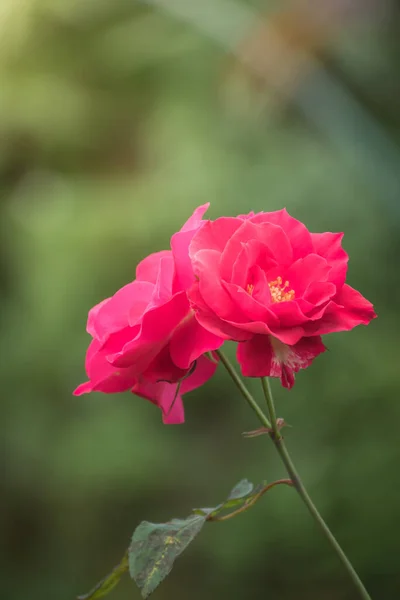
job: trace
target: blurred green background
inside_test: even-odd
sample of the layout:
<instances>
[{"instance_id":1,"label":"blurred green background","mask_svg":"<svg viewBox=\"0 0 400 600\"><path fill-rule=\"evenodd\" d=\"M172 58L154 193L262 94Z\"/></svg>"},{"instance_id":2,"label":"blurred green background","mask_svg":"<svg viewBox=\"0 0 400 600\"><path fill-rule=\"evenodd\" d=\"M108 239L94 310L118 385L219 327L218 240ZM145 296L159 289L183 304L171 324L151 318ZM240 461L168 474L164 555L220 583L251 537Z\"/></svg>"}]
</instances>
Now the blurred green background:
<instances>
[{"instance_id":1,"label":"blurred green background","mask_svg":"<svg viewBox=\"0 0 400 600\"><path fill-rule=\"evenodd\" d=\"M375 599L394 600L400 597L399 540L400 496L399 391L400 377L398 344L400 280L398 264L400 219L400 10L391 0L296 0L280 2L154 0L147 4L131 0L0 0L0 242L2 415L1 420L1 599L68 600L89 590L121 557L134 528L142 520L160 521L187 515L192 507L217 503L238 480L247 477L255 482L284 476L283 468L265 438L243 439L240 432L259 426L221 368L210 384L186 397L186 425L163 427L160 413L152 404L131 395L71 397L73 389L84 379L84 356L89 340L85 330L88 309L134 277L136 263L149 252L168 247L169 239L197 205L211 201L210 217L285 207L315 231L345 231L344 245L351 257L348 281L374 303L379 316L370 326L324 339L330 350L298 376L295 388L287 393L274 381L278 412L294 428L285 430L288 445L317 505L349 555ZM292 490L278 487L246 514L225 523L207 525L156 593L157 598L278 598L282 600L349 600L357 597L343 570ZM140 598L128 576L109 598ZM251 388L260 395L258 381Z\"/></svg>"}]
</instances>

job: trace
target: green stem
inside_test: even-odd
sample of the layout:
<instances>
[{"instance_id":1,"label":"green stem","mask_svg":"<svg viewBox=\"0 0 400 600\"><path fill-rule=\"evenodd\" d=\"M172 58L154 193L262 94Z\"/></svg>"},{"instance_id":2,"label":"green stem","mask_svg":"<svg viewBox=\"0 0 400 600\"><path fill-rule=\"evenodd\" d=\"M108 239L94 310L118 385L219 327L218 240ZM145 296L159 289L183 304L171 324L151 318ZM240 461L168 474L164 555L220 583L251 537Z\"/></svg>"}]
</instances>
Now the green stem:
<instances>
[{"instance_id":1,"label":"green stem","mask_svg":"<svg viewBox=\"0 0 400 600\"><path fill-rule=\"evenodd\" d=\"M207 521L216 522L220 522L228 520L247 510L253 506L265 493L269 491L273 488L278 485L283 485L294 486L292 480L288 479L281 479L266 485L262 490L249 501L248 501L242 506L236 510L226 515L221 516L221 517L209 515L206 519Z\"/></svg>"},{"instance_id":2,"label":"green stem","mask_svg":"<svg viewBox=\"0 0 400 600\"><path fill-rule=\"evenodd\" d=\"M229 374L241 393L248 403L252 409L257 415L259 419L266 428L270 430L271 428L271 424L268 419L259 406L243 382L241 378L236 371L234 367L226 356L221 350L217 350L216 353L219 357L221 361L224 365Z\"/></svg>"},{"instance_id":3,"label":"green stem","mask_svg":"<svg viewBox=\"0 0 400 600\"><path fill-rule=\"evenodd\" d=\"M277 422L276 412L273 400L272 393L269 380L267 377L262 377L261 380L264 394L267 404L268 408L268 412L270 416L271 420L271 427L273 435L272 438L273 440L277 440L282 438Z\"/></svg>"},{"instance_id":4,"label":"green stem","mask_svg":"<svg viewBox=\"0 0 400 600\"><path fill-rule=\"evenodd\" d=\"M293 483L295 488L312 516L318 525L333 549L336 553L354 584L360 596L364 600L371 600L371 598L354 568L317 509L309 495L300 477L287 449L282 436L277 425L276 412L270 385L268 377L261 378L263 390L271 420L272 430L270 436L280 456Z\"/></svg>"},{"instance_id":5,"label":"green stem","mask_svg":"<svg viewBox=\"0 0 400 600\"><path fill-rule=\"evenodd\" d=\"M285 445L277 421L274 403L269 382L266 378L262 378L262 385L269 412L271 423L260 408L231 363L220 349L216 352L236 385L251 407L256 413L261 422L266 428L270 429L270 437L274 444L291 479L296 490L312 516L343 565L349 576L353 582L360 596L364 600L372 600L358 575L349 560L325 522L311 499L296 469Z\"/></svg>"}]
</instances>

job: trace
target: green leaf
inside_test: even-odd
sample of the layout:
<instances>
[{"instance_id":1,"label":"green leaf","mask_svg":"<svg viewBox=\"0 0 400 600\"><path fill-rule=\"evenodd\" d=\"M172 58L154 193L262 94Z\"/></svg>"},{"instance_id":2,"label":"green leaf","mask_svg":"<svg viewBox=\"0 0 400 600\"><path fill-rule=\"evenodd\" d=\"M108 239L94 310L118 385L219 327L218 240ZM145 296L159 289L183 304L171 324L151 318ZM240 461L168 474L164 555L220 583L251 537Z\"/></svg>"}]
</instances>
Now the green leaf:
<instances>
[{"instance_id":1,"label":"green leaf","mask_svg":"<svg viewBox=\"0 0 400 600\"><path fill-rule=\"evenodd\" d=\"M206 516L206 517L210 515L216 514L224 507L224 503L223 503L214 507L204 508L199 508L193 509L193 513L199 515Z\"/></svg>"},{"instance_id":2,"label":"green leaf","mask_svg":"<svg viewBox=\"0 0 400 600\"><path fill-rule=\"evenodd\" d=\"M253 484L246 479L243 479L234 486L227 498L223 503L211 508L199 508L193 509L194 514L203 515L207 517L210 516L215 516L223 510L239 506L249 500L264 487L265 483L259 485L254 488Z\"/></svg>"},{"instance_id":3,"label":"green leaf","mask_svg":"<svg viewBox=\"0 0 400 600\"><path fill-rule=\"evenodd\" d=\"M157 587L170 572L177 557L181 554L200 531L206 520L205 516L196 514L184 519L174 519L164 524L156 524L144 521L135 529L129 551L129 568L130 574L141 590L142 597L147 598Z\"/></svg>"},{"instance_id":4,"label":"green leaf","mask_svg":"<svg viewBox=\"0 0 400 600\"><path fill-rule=\"evenodd\" d=\"M264 487L265 483L259 485L254 488L253 484L244 478L233 488L224 502L213 507L194 509L192 515L185 519L173 519L166 523L156 524L145 521L138 526L133 535L129 553L129 568L130 574L141 590L143 598L147 598L158 586L170 572L176 559L180 555L199 532L207 520L217 515L223 510L242 505L248 502Z\"/></svg>"},{"instance_id":5,"label":"green leaf","mask_svg":"<svg viewBox=\"0 0 400 600\"><path fill-rule=\"evenodd\" d=\"M237 483L231 491L227 499L228 500L234 500L242 498L249 495L253 491L254 487L253 484L246 479L244 479Z\"/></svg>"},{"instance_id":6,"label":"green leaf","mask_svg":"<svg viewBox=\"0 0 400 600\"><path fill-rule=\"evenodd\" d=\"M120 579L124 573L128 570L128 549L118 566L116 566L111 573L98 583L88 594L82 595L77 597L77 600L95 600L102 597L106 595L119 583Z\"/></svg>"},{"instance_id":7,"label":"green leaf","mask_svg":"<svg viewBox=\"0 0 400 600\"><path fill-rule=\"evenodd\" d=\"M224 508L232 507L243 502L243 500L250 496L254 489L253 484L246 479L244 479L237 483L231 491L225 503L224 504Z\"/></svg>"}]
</instances>

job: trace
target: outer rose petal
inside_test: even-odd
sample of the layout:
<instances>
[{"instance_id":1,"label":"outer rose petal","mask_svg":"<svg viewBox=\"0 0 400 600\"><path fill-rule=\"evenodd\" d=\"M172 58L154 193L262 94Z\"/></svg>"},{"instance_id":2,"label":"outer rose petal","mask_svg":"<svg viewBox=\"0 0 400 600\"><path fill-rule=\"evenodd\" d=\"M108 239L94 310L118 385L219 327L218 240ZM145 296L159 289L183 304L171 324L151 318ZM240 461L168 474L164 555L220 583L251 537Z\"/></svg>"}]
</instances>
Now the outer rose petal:
<instances>
[{"instance_id":1,"label":"outer rose petal","mask_svg":"<svg viewBox=\"0 0 400 600\"><path fill-rule=\"evenodd\" d=\"M226 340L232 339L236 341L241 341L249 339L252 334L246 331L242 331L235 326L219 318L207 305L202 297L199 288L199 284L195 283L189 291L189 299L195 311L195 316L200 325L216 336Z\"/></svg>"},{"instance_id":2,"label":"outer rose petal","mask_svg":"<svg viewBox=\"0 0 400 600\"><path fill-rule=\"evenodd\" d=\"M141 330L137 337L125 345L123 349L108 358L111 363L118 367L126 367L130 366L134 367L137 373L142 373L156 356L168 342L174 330L186 316L190 308L188 299L185 292L181 292L172 297L168 302L145 313L143 317Z\"/></svg>"},{"instance_id":3,"label":"outer rose petal","mask_svg":"<svg viewBox=\"0 0 400 600\"><path fill-rule=\"evenodd\" d=\"M230 295L222 284L219 272L219 268L220 254L215 250L202 250L196 254L196 264L199 275L199 291L205 302L220 318L235 321L242 322L246 320L237 304L232 300Z\"/></svg>"},{"instance_id":4,"label":"outer rose petal","mask_svg":"<svg viewBox=\"0 0 400 600\"><path fill-rule=\"evenodd\" d=\"M254 211L252 211L246 214L240 214L236 217L241 219L243 220L246 220L251 218L255 216L255 215ZM264 214L262 213L256 213L259 214Z\"/></svg>"},{"instance_id":5,"label":"outer rose petal","mask_svg":"<svg viewBox=\"0 0 400 600\"><path fill-rule=\"evenodd\" d=\"M144 398L149 400L162 410L163 420L164 424L179 424L184 422L184 409L181 394L176 395L177 384L163 383L165 382L154 383L142 382L137 384L132 390L133 393Z\"/></svg>"},{"instance_id":6,"label":"outer rose petal","mask_svg":"<svg viewBox=\"0 0 400 600\"><path fill-rule=\"evenodd\" d=\"M191 286L195 278L193 272L193 268L188 255L188 249L191 241L196 230L193 231L179 232L173 235L171 239L171 246L174 258L176 271L174 285L173 287L174 291L179 291L187 288Z\"/></svg>"},{"instance_id":7,"label":"outer rose petal","mask_svg":"<svg viewBox=\"0 0 400 600\"><path fill-rule=\"evenodd\" d=\"M251 377L262 377L266 376L275 377L280 377L282 385L289 389L293 386L295 381L294 374L300 370L309 366L317 355L325 351L325 347L322 342L321 338L317 336L307 338L303 338L296 344L292 346L288 346L269 336L265 336L257 335L247 342L243 342L238 345L237 356L243 375Z\"/></svg>"},{"instance_id":8,"label":"outer rose petal","mask_svg":"<svg viewBox=\"0 0 400 600\"><path fill-rule=\"evenodd\" d=\"M113 333L129 325L134 325L138 320L146 309L151 299L154 287L151 283L138 281L133 281L119 290L109 299L101 303L89 312L87 329L92 336L100 341L104 341Z\"/></svg>"},{"instance_id":9,"label":"outer rose petal","mask_svg":"<svg viewBox=\"0 0 400 600\"><path fill-rule=\"evenodd\" d=\"M331 268L327 261L322 257L316 254L310 254L305 257L293 263L287 271L285 277L290 281L290 287L295 290L296 298L301 297L312 282L326 282L329 278Z\"/></svg>"},{"instance_id":10,"label":"outer rose petal","mask_svg":"<svg viewBox=\"0 0 400 600\"><path fill-rule=\"evenodd\" d=\"M181 369L174 363L171 357L169 345L167 345L159 352L143 373L143 378L147 381L155 383L162 381L164 382L173 383L183 379L187 373L187 369Z\"/></svg>"},{"instance_id":11,"label":"outer rose petal","mask_svg":"<svg viewBox=\"0 0 400 600\"><path fill-rule=\"evenodd\" d=\"M309 303L310 307L314 308L328 302L336 293L336 287L333 283L329 282L312 282L308 287L305 292L303 297L304 303ZM304 313L304 309L302 308L302 309Z\"/></svg>"},{"instance_id":12,"label":"outer rose petal","mask_svg":"<svg viewBox=\"0 0 400 600\"><path fill-rule=\"evenodd\" d=\"M376 315L372 304L367 299L362 296L362 294L350 286L345 284L335 298L335 302L344 306L347 324L351 324L351 328L352 328L359 324L367 325Z\"/></svg>"},{"instance_id":13,"label":"outer rose petal","mask_svg":"<svg viewBox=\"0 0 400 600\"><path fill-rule=\"evenodd\" d=\"M208 381L213 375L217 367L217 362L210 361L210 359L203 355L197 360L196 367L193 373L182 381L180 390L182 394L184 394L196 389Z\"/></svg>"},{"instance_id":14,"label":"outer rose petal","mask_svg":"<svg viewBox=\"0 0 400 600\"><path fill-rule=\"evenodd\" d=\"M170 256L172 257L172 253L170 250L166 250L155 253L153 253L146 257L137 265L136 272L136 279L142 281L147 281L155 284L157 280L160 268L160 263L163 258Z\"/></svg>"},{"instance_id":15,"label":"outer rose petal","mask_svg":"<svg viewBox=\"0 0 400 600\"><path fill-rule=\"evenodd\" d=\"M86 370L90 380L77 387L73 394L77 396L94 391L99 391L107 393L115 393L128 390L136 383L136 379L131 369L117 369L108 363L104 354L100 349L101 345L97 340L93 340L88 349L86 359Z\"/></svg>"},{"instance_id":16,"label":"outer rose petal","mask_svg":"<svg viewBox=\"0 0 400 600\"><path fill-rule=\"evenodd\" d=\"M197 274L196 267L196 253L200 250L206 249L209 250L215 250L221 253L224 249L227 242L238 228L242 225L243 220L232 217L222 217L214 221L207 221L197 232L193 238L189 248L189 255L193 265L195 273Z\"/></svg>"},{"instance_id":17,"label":"outer rose petal","mask_svg":"<svg viewBox=\"0 0 400 600\"><path fill-rule=\"evenodd\" d=\"M209 202L196 208L193 213L181 228L180 232L184 232L188 231L197 230L201 226L203 222L202 218L205 213L208 209L210 205Z\"/></svg>"},{"instance_id":18,"label":"outer rose petal","mask_svg":"<svg viewBox=\"0 0 400 600\"><path fill-rule=\"evenodd\" d=\"M334 332L344 331L348 331L361 324L366 325L373 319L376 318L373 305L356 290L345 284L339 292L327 306L323 314L320 319L306 325L306 335L321 335Z\"/></svg>"},{"instance_id":19,"label":"outer rose petal","mask_svg":"<svg viewBox=\"0 0 400 600\"><path fill-rule=\"evenodd\" d=\"M169 350L172 361L179 367L183 369L189 369L193 362L201 357L204 353L218 349L224 342L223 338L215 335L207 330L198 323L193 312L178 326L171 339Z\"/></svg>"},{"instance_id":20,"label":"outer rose petal","mask_svg":"<svg viewBox=\"0 0 400 600\"><path fill-rule=\"evenodd\" d=\"M89 310L87 323L86 330L93 338L97 338L96 323L97 316L100 310L104 305L110 301L110 297L102 301Z\"/></svg>"},{"instance_id":21,"label":"outer rose petal","mask_svg":"<svg viewBox=\"0 0 400 600\"><path fill-rule=\"evenodd\" d=\"M273 310L279 321L279 325L276 329L277 333L279 330L279 335L283 336L282 342L292 344L296 343L299 340L293 341L291 335L291 342L286 338L288 330L292 330L296 327L302 327L302 326L306 320L306 318L299 305L296 301L291 301L287 302L280 302L273 304Z\"/></svg>"},{"instance_id":22,"label":"outer rose petal","mask_svg":"<svg viewBox=\"0 0 400 600\"><path fill-rule=\"evenodd\" d=\"M152 383L142 381L133 387L132 392L149 400L161 408L163 415L163 422L166 424L178 424L184 422L184 411L182 399L182 395L193 390L202 385L211 378L217 368L217 364L203 356L198 359L194 372L182 381L177 395L177 384L172 384L164 382Z\"/></svg>"},{"instance_id":23,"label":"outer rose petal","mask_svg":"<svg viewBox=\"0 0 400 600\"><path fill-rule=\"evenodd\" d=\"M345 281L347 270L347 265L349 257L342 247L341 244L344 233L333 233L327 232L325 233L315 233L311 234L314 250L318 254L325 258L331 267L332 267L329 280L339 287L343 285Z\"/></svg>"},{"instance_id":24,"label":"outer rose petal","mask_svg":"<svg viewBox=\"0 0 400 600\"><path fill-rule=\"evenodd\" d=\"M201 219L209 206L209 202L197 208L192 215L183 226L180 231L173 235L171 239L171 247L174 259L176 271L174 285L174 291L180 291L189 288L194 281L194 277L193 268L189 256L189 246L193 237L198 230L205 222Z\"/></svg>"},{"instance_id":25,"label":"outer rose petal","mask_svg":"<svg viewBox=\"0 0 400 600\"><path fill-rule=\"evenodd\" d=\"M157 306L168 301L172 295L172 285L175 267L174 260L172 254L167 255L162 257L160 261L160 267L152 298L152 305Z\"/></svg>"}]
</instances>

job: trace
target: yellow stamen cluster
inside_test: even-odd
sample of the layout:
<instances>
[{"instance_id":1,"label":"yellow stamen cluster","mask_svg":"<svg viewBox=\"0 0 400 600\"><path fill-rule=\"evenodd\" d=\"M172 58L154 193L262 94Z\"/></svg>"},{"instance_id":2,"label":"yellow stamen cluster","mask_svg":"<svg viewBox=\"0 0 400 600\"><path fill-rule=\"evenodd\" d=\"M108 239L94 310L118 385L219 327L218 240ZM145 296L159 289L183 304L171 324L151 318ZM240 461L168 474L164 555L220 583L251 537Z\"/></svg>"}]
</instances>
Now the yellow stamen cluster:
<instances>
[{"instance_id":1,"label":"yellow stamen cluster","mask_svg":"<svg viewBox=\"0 0 400 600\"><path fill-rule=\"evenodd\" d=\"M247 293L250 293L248 294L252 295L254 290L254 285L252 284L248 284L246 289Z\"/></svg>"},{"instance_id":2,"label":"yellow stamen cluster","mask_svg":"<svg viewBox=\"0 0 400 600\"><path fill-rule=\"evenodd\" d=\"M289 281L285 281L284 284L281 277L277 277L277 279L273 281L269 282L271 297L273 303L290 301L295 298L295 292L293 289L289 289Z\"/></svg>"}]
</instances>

